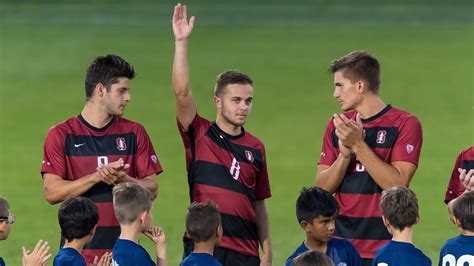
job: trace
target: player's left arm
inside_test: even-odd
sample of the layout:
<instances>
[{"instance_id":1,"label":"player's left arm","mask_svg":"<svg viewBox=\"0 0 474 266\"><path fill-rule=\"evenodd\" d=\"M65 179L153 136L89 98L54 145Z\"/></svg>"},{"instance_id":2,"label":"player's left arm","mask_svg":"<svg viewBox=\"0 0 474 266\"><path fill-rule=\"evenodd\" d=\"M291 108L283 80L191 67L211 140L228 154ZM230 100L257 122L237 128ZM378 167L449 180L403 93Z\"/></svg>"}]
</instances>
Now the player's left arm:
<instances>
[{"instance_id":1,"label":"player's left arm","mask_svg":"<svg viewBox=\"0 0 474 266\"><path fill-rule=\"evenodd\" d=\"M263 256L261 259L261 265L272 265L272 252L270 236L269 229L269 225L268 212L266 207L265 200L257 200L255 203L256 216L257 222L257 226L259 241L263 251Z\"/></svg>"}]
</instances>

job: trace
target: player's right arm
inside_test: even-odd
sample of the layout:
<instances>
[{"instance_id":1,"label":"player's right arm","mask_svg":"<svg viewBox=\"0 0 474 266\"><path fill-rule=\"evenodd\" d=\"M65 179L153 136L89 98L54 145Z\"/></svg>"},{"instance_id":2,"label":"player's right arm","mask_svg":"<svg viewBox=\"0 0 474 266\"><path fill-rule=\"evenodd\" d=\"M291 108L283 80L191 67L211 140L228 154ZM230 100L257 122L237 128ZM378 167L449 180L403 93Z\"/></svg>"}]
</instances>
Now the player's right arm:
<instances>
[{"instance_id":1,"label":"player's right arm","mask_svg":"<svg viewBox=\"0 0 474 266\"><path fill-rule=\"evenodd\" d=\"M57 175L49 173L44 173L43 178L43 184L45 197L47 201L51 204L55 204L63 201L69 198L76 197L81 195L88 191L92 186L101 181L101 180L97 172L72 181L65 180L61 177Z\"/></svg>"},{"instance_id":2,"label":"player's right arm","mask_svg":"<svg viewBox=\"0 0 474 266\"><path fill-rule=\"evenodd\" d=\"M188 130L189 126L196 115L196 105L189 86L189 75L188 52L188 40L193 28L195 17L191 17L187 22L187 6L179 4L175 6L172 23L175 40L175 51L172 75L172 85L175 93L177 117L178 120L185 130Z\"/></svg>"}]
</instances>

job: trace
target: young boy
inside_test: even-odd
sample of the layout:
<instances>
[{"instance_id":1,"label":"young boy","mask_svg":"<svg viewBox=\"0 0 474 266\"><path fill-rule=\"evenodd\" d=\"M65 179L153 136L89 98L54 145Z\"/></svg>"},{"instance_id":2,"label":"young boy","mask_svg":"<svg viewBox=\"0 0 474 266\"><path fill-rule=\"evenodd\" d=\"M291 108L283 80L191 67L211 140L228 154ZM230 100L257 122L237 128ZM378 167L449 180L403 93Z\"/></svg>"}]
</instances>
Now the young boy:
<instances>
[{"instance_id":1,"label":"young boy","mask_svg":"<svg viewBox=\"0 0 474 266\"><path fill-rule=\"evenodd\" d=\"M465 265L466 262L469 265L474 265L474 191L466 192L456 199L455 198L452 208L454 218L454 222L462 234L446 241L440 252L439 266L448 265Z\"/></svg>"},{"instance_id":2,"label":"young boy","mask_svg":"<svg viewBox=\"0 0 474 266\"><path fill-rule=\"evenodd\" d=\"M291 266L316 266L314 265L323 266L334 266L334 264L332 260L326 255L316 250L311 250L313 251L307 251L301 254L294 258L292 263Z\"/></svg>"},{"instance_id":3,"label":"young boy","mask_svg":"<svg viewBox=\"0 0 474 266\"><path fill-rule=\"evenodd\" d=\"M418 202L415 193L407 187L401 186L397 186L382 192L380 205L382 213L382 217L384 224L392 236L391 240L377 251L372 264L373 266L388 265L396 265L431 266L431 260L412 244L413 232L413 227L419 220Z\"/></svg>"},{"instance_id":4,"label":"young boy","mask_svg":"<svg viewBox=\"0 0 474 266\"><path fill-rule=\"evenodd\" d=\"M150 191L146 188L133 182L117 184L113 189L113 205L116 217L120 225L121 233L113 248L112 254L113 260L113 265L141 266L154 265L167 266L165 236L163 230L158 227L151 227L152 215L151 210L153 197ZM153 241L156 246L157 260L156 264L151 258L147 251L139 244L139 236L142 232Z\"/></svg>"},{"instance_id":5,"label":"young boy","mask_svg":"<svg viewBox=\"0 0 474 266\"><path fill-rule=\"evenodd\" d=\"M303 188L296 202L296 215L300 226L306 233L306 239L286 261L286 266L291 266L294 258L300 254L309 250L316 250L330 257L336 265L340 264L353 265L357 266L362 264L360 256L352 244L347 240L343 239L333 238L333 234L335 229L335 218L339 208L335 198L328 192L318 187Z\"/></svg>"},{"instance_id":6,"label":"young boy","mask_svg":"<svg viewBox=\"0 0 474 266\"><path fill-rule=\"evenodd\" d=\"M81 253L85 245L91 241L94 235L99 217L97 207L90 199L82 197L66 199L61 205L58 212L58 218L62 237L66 240L63 246L55 257L53 262L53 266L85 266L87 265ZM110 253L105 253L100 260L96 256L94 260L94 265L100 265L109 266L111 262L111 257Z\"/></svg>"},{"instance_id":7,"label":"young boy","mask_svg":"<svg viewBox=\"0 0 474 266\"><path fill-rule=\"evenodd\" d=\"M22 246L23 256L22 260L23 262L23 266L33 266L46 265L52 255L49 252L49 246L47 242L39 240L33 251L26 250L26 248ZM9 212L10 206L8 202L4 197L0 196L0 240L6 240L10 233L11 229L10 225L14 223L16 217ZM5 262L0 255L0 266L5 266Z\"/></svg>"},{"instance_id":8,"label":"young boy","mask_svg":"<svg viewBox=\"0 0 474 266\"><path fill-rule=\"evenodd\" d=\"M194 244L194 250L181 262L180 266L197 266L201 265L206 266L221 266L221 263L213 256L214 248L220 243L223 233L220 214L216 206L213 202L208 202L207 204L201 203L194 203L192 204L186 217L186 230Z\"/></svg>"}]
</instances>

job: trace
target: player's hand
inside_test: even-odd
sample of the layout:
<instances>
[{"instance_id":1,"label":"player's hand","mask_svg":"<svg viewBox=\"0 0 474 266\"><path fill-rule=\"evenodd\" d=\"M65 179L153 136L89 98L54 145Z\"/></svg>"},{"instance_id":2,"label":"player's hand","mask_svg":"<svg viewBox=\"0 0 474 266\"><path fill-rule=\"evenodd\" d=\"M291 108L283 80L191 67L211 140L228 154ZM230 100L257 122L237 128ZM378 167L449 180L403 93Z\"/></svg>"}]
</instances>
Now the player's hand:
<instances>
[{"instance_id":1,"label":"player's hand","mask_svg":"<svg viewBox=\"0 0 474 266\"><path fill-rule=\"evenodd\" d=\"M474 189L474 169L469 170L469 172L468 173L466 169L458 168L459 176L459 178L461 182L464 186L466 190L471 191L473 191Z\"/></svg>"},{"instance_id":2,"label":"player's hand","mask_svg":"<svg viewBox=\"0 0 474 266\"><path fill-rule=\"evenodd\" d=\"M165 235L164 231L161 227L151 226L150 226L146 232L144 232L145 235L158 245L162 246L165 245Z\"/></svg>"},{"instance_id":3,"label":"player's hand","mask_svg":"<svg viewBox=\"0 0 474 266\"><path fill-rule=\"evenodd\" d=\"M175 6L174 10L172 22L173 30L175 36L175 40L178 41L186 40L190 35L192 31L194 25L195 17L193 16L189 19L188 23L187 16L187 9L186 5L181 5L183 4L179 3Z\"/></svg>"},{"instance_id":4,"label":"player's hand","mask_svg":"<svg viewBox=\"0 0 474 266\"><path fill-rule=\"evenodd\" d=\"M96 256L94 257L93 264L91 265L96 266L110 266L112 263L112 253L107 252L105 253L104 253L100 259Z\"/></svg>"},{"instance_id":5,"label":"player's hand","mask_svg":"<svg viewBox=\"0 0 474 266\"><path fill-rule=\"evenodd\" d=\"M268 260L265 254L262 258L261 263L260 261L260 266L271 266L272 264L272 262L269 258Z\"/></svg>"},{"instance_id":6,"label":"player's hand","mask_svg":"<svg viewBox=\"0 0 474 266\"><path fill-rule=\"evenodd\" d=\"M112 162L106 165L101 165L101 166L97 168L97 174L100 180L101 181L109 185L114 185L125 181L126 175L127 177L126 171L130 166L129 164L125 164L122 158L120 158L120 159L114 162Z\"/></svg>"},{"instance_id":7,"label":"player's hand","mask_svg":"<svg viewBox=\"0 0 474 266\"><path fill-rule=\"evenodd\" d=\"M347 159L348 158L350 158L353 153L350 148L347 147L343 144L342 143L340 139L339 138L338 143L340 153L343 157Z\"/></svg>"},{"instance_id":8,"label":"player's hand","mask_svg":"<svg viewBox=\"0 0 474 266\"><path fill-rule=\"evenodd\" d=\"M365 134L364 131L361 120L359 115L356 116L356 121L352 121L342 114L339 115L334 113L333 118L333 123L336 128L335 133L343 145L351 149L357 144L364 141Z\"/></svg>"},{"instance_id":9,"label":"player's hand","mask_svg":"<svg viewBox=\"0 0 474 266\"><path fill-rule=\"evenodd\" d=\"M22 258L23 266L41 266L46 265L49 260L51 256L50 249L50 248L47 241L39 240L36 245L33 251L31 252L24 247L22 247L23 256Z\"/></svg>"}]
</instances>

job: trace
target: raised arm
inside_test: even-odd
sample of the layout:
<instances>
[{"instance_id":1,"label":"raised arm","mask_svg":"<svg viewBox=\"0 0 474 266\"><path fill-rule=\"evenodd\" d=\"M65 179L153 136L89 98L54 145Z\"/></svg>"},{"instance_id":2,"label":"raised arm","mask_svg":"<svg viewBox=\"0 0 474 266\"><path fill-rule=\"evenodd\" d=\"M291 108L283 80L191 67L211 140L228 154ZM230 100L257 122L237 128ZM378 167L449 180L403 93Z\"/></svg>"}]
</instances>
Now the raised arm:
<instances>
[{"instance_id":1,"label":"raised arm","mask_svg":"<svg viewBox=\"0 0 474 266\"><path fill-rule=\"evenodd\" d=\"M179 4L175 6L172 23L175 40L175 52L172 77L172 85L175 93L177 117L182 126L187 130L196 114L196 105L189 87L189 76L188 53L188 40L193 28L195 17L191 17L188 23L187 16L187 6Z\"/></svg>"}]
</instances>

